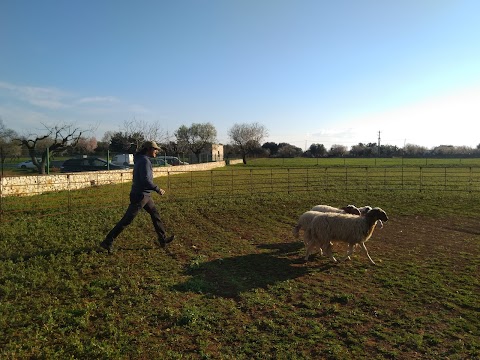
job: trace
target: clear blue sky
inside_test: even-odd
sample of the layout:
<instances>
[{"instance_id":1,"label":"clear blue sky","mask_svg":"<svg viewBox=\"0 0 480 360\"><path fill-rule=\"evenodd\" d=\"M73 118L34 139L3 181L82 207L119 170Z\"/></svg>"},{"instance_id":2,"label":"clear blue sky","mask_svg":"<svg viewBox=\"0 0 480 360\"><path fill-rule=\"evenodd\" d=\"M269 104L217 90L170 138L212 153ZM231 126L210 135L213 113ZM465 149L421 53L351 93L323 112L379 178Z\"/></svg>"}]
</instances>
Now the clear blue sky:
<instances>
[{"instance_id":1,"label":"clear blue sky","mask_svg":"<svg viewBox=\"0 0 480 360\"><path fill-rule=\"evenodd\" d=\"M172 135L179 126L210 122L217 128L219 142L228 143L227 131L236 123L261 123L268 129L269 135L264 141L286 142L304 149L312 143L322 143L328 148L334 144L350 146L360 143L377 142L380 130L381 143L400 146L409 143L429 147L446 144L476 147L480 142L480 0L343 0L333 1L311 0L135 0L1 0L0 5L0 116L6 126L22 134L42 127L40 123L52 124L64 122L84 127L98 126L94 134L100 140L106 130L119 131L125 122L134 119L161 124L162 130Z\"/></svg>"}]
</instances>

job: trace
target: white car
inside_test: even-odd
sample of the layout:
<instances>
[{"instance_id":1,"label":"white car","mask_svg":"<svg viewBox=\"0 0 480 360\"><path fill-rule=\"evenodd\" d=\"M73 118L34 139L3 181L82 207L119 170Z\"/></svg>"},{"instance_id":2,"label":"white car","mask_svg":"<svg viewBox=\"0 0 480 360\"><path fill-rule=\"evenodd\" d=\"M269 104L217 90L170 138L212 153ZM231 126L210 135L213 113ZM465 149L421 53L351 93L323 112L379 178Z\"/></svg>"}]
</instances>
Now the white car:
<instances>
[{"instance_id":1,"label":"white car","mask_svg":"<svg viewBox=\"0 0 480 360\"><path fill-rule=\"evenodd\" d=\"M37 167L33 164L32 160L28 160L17 164L17 168L26 169L37 169Z\"/></svg>"}]
</instances>

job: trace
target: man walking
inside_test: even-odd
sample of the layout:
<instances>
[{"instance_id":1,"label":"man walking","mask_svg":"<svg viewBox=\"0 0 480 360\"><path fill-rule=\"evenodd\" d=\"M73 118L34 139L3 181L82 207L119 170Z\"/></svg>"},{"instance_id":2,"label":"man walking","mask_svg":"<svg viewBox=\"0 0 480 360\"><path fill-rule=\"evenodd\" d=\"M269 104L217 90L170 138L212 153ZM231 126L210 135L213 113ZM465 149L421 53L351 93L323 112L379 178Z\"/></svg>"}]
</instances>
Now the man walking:
<instances>
[{"instance_id":1,"label":"man walking","mask_svg":"<svg viewBox=\"0 0 480 360\"><path fill-rule=\"evenodd\" d=\"M162 247L174 240L174 235L167 237L163 222L151 196L152 191L162 195L166 192L153 183L153 174L152 165L149 158L154 158L160 149L154 141L146 141L142 146L141 150L135 154L134 158L133 181L130 196L130 203L123 217L107 235L104 241L99 245L110 253L113 251L113 244L114 240L133 220L137 216L141 209L145 209L150 214L154 228L157 234L157 244Z\"/></svg>"}]
</instances>

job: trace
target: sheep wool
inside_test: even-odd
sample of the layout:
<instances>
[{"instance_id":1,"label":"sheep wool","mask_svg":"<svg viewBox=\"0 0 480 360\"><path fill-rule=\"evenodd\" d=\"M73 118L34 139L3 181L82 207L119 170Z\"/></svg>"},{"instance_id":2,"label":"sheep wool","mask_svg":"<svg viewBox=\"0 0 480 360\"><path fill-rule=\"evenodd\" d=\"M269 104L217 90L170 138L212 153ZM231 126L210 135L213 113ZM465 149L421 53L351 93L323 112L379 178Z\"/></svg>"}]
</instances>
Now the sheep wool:
<instances>
[{"instance_id":1,"label":"sheep wool","mask_svg":"<svg viewBox=\"0 0 480 360\"><path fill-rule=\"evenodd\" d=\"M333 207L328 205L317 205L313 207L312 207L311 211L315 211L327 213L336 213L349 214L360 215L361 213L359 209L354 205L348 205L344 207L340 208Z\"/></svg>"}]
</instances>

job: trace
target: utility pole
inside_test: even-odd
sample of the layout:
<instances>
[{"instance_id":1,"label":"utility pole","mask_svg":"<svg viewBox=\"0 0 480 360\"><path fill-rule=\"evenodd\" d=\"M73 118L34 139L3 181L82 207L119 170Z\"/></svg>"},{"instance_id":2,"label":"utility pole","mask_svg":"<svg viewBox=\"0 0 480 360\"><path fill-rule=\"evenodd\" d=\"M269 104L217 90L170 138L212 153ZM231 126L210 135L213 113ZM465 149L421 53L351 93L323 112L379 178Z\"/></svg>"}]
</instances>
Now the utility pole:
<instances>
[{"instance_id":1,"label":"utility pole","mask_svg":"<svg viewBox=\"0 0 480 360\"><path fill-rule=\"evenodd\" d=\"M379 156L380 155L380 151L381 137L381 133L382 132L378 131L378 148L377 152Z\"/></svg>"}]
</instances>

